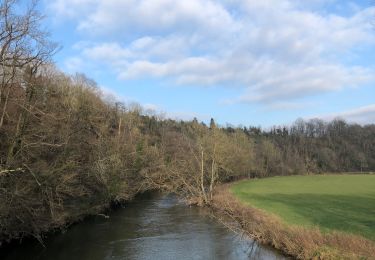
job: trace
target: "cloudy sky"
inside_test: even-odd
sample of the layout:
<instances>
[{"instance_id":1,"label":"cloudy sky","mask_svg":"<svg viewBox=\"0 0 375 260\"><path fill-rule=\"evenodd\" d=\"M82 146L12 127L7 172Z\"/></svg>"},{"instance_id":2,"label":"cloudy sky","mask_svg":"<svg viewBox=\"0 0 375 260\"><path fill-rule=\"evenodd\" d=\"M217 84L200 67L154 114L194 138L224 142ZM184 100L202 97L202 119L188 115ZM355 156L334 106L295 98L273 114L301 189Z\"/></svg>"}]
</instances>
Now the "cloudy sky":
<instances>
[{"instance_id":1,"label":"cloudy sky","mask_svg":"<svg viewBox=\"0 0 375 260\"><path fill-rule=\"evenodd\" d=\"M165 112L168 116L184 119L195 117L201 120L208 120L212 117L222 124L260 125L266 127L276 124L287 124L299 117L306 118L318 117L329 119L339 116L362 124L375 122L375 9L369 0L346 1L342 0L175 0L45 0L42 4L43 12L49 14L45 22L52 34L53 39L61 43L63 48L55 57L58 66L67 73L81 72L95 80L105 93L111 93L121 100L127 102L136 101L146 107Z\"/></svg>"}]
</instances>

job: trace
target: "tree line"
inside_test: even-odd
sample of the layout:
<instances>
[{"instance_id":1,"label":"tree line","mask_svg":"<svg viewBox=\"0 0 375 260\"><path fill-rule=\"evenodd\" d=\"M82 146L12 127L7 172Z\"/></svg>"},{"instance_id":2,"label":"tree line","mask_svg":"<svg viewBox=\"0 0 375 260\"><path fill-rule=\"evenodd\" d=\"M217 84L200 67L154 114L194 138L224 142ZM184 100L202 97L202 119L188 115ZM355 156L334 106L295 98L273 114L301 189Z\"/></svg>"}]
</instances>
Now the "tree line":
<instances>
[{"instance_id":1,"label":"tree line","mask_svg":"<svg viewBox=\"0 0 375 260\"><path fill-rule=\"evenodd\" d=\"M22 13L17 12L14 0L2 0L0 6L0 197L0 242L30 236L41 240L44 233L55 228L60 228L87 215L96 214L113 204L129 200L138 193L154 189L177 193L194 203L203 204L210 203L215 188L218 184L246 177L259 178L278 175L315 174L326 172L370 171L375 169L375 125L360 126L337 119L330 122L315 119L307 121L299 120L289 127L275 127L266 131L256 127L219 127L213 119L208 126L196 119L189 121L178 121L165 118L145 111L138 105L127 105L120 102L106 100L94 81L81 74L67 75L58 70L50 61L58 46L50 40L47 33L39 29L41 17L35 5L31 5Z\"/></svg>"}]
</instances>

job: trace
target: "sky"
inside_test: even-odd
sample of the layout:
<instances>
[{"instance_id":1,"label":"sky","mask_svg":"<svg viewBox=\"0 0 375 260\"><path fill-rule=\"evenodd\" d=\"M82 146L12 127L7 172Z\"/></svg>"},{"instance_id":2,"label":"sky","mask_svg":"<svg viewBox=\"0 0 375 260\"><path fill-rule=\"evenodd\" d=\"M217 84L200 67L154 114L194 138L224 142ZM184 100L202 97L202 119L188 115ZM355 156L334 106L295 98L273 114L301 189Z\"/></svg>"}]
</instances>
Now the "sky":
<instances>
[{"instance_id":1,"label":"sky","mask_svg":"<svg viewBox=\"0 0 375 260\"><path fill-rule=\"evenodd\" d=\"M212 117L220 124L268 127L274 125L287 125L299 118L309 119L318 117L327 120L340 117L348 121L363 124L375 123L375 7L371 0L346 1L342 0L181 0L59 0L52 1L41 0L41 11L47 15L43 25L51 32L51 38L62 46L54 59L60 69L69 74L82 73L95 80L105 95L110 95L125 103L137 102L147 109L152 109L171 118L189 120L194 117L206 122Z\"/></svg>"}]
</instances>

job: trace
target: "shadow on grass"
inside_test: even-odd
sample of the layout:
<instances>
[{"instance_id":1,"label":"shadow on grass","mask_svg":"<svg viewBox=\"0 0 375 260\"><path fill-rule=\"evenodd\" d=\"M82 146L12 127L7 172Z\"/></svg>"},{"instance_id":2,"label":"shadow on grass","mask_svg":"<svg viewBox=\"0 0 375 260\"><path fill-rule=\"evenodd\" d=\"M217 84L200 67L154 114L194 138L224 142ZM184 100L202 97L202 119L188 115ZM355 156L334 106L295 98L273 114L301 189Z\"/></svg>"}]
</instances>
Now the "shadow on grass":
<instances>
[{"instance_id":1,"label":"shadow on grass","mask_svg":"<svg viewBox=\"0 0 375 260\"><path fill-rule=\"evenodd\" d=\"M361 235L375 241L375 198L356 196L316 194L297 194L293 195L279 194L262 195L250 194L241 194L242 198L249 201L256 200L258 205L262 205L263 208L279 215L289 223L316 225L320 226L323 230L337 230Z\"/></svg>"}]
</instances>

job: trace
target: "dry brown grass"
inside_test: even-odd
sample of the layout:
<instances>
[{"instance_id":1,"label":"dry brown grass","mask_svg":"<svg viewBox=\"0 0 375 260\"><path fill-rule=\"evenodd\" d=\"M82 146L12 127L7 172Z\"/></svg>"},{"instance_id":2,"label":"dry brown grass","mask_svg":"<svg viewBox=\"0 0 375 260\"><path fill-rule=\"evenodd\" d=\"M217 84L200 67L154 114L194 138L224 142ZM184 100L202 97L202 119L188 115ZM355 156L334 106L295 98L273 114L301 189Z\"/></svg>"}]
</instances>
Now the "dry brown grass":
<instances>
[{"instance_id":1,"label":"dry brown grass","mask_svg":"<svg viewBox=\"0 0 375 260\"><path fill-rule=\"evenodd\" d=\"M267 213L263 211L243 204L229 192L228 186L222 186L216 190L211 206L219 214L227 216L233 219L241 226L241 230L247 235L264 244L270 245L287 255L292 256L298 259L375 259L375 243L372 241L359 236L338 232L322 233L318 228L312 229L296 226L286 225L279 217Z\"/></svg>"}]
</instances>

